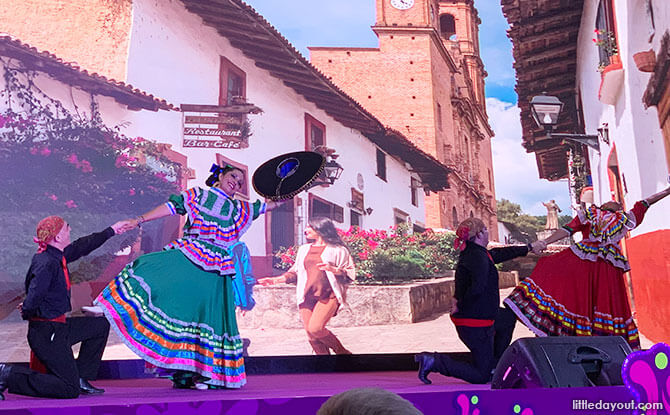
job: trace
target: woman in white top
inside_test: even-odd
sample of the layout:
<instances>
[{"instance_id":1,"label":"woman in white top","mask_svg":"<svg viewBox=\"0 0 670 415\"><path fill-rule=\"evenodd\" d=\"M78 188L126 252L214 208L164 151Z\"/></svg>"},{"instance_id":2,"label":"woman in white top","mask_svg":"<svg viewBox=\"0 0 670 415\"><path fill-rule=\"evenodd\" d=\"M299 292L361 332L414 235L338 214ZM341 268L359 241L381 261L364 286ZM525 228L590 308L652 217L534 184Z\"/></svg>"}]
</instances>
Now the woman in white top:
<instances>
[{"instance_id":1,"label":"woman in white top","mask_svg":"<svg viewBox=\"0 0 670 415\"><path fill-rule=\"evenodd\" d=\"M316 354L330 354L330 348L336 354L350 354L333 333L324 327L335 314L342 304L346 304L346 289L349 283L355 279L355 267L348 250L329 218L316 218L311 220L305 231L305 236L310 243L301 246L298 250L294 265L282 276L258 279L260 285L271 285L279 283L297 283L296 292L298 309L311 346Z\"/></svg>"}]
</instances>

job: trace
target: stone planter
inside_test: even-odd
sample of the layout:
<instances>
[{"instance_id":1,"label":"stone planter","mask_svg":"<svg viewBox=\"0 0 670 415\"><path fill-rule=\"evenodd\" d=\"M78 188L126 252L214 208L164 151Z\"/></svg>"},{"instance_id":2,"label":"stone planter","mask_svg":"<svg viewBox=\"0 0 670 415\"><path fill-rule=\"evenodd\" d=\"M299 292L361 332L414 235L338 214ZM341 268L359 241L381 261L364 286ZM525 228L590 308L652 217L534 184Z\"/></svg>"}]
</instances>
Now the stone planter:
<instances>
[{"instance_id":1,"label":"stone planter","mask_svg":"<svg viewBox=\"0 0 670 415\"><path fill-rule=\"evenodd\" d=\"M347 292L347 300L349 308L341 307L329 323L329 327L342 327L405 324L415 323L437 314L446 313L451 307L454 291L453 271L449 277L416 281L412 283L399 285L351 285ZM295 285L280 284L266 287L258 286L254 287L254 296L256 303L254 309L244 314L238 313L238 325L241 329L248 328L280 328L289 329L302 328L295 299ZM518 274L514 272L500 272L500 288L513 287L518 281Z\"/></svg>"}]
</instances>

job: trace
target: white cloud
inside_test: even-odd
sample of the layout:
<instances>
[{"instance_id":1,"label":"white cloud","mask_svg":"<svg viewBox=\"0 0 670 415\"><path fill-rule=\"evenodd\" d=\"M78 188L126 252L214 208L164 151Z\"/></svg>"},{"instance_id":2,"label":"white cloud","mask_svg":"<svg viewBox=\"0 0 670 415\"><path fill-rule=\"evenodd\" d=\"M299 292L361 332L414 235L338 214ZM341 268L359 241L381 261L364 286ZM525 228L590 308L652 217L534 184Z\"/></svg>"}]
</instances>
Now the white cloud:
<instances>
[{"instance_id":1,"label":"white cloud","mask_svg":"<svg viewBox=\"0 0 670 415\"><path fill-rule=\"evenodd\" d=\"M567 181L551 182L539 178L536 160L534 153L527 153L521 144L521 135L520 112L518 106L489 97L486 101L489 121L495 133L492 144L496 198L500 199L504 198L520 205L525 213L536 215L546 215L546 210L541 203L553 199L563 210L562 214L570 214L570 205Z\"/></svg>"}]
</instances>

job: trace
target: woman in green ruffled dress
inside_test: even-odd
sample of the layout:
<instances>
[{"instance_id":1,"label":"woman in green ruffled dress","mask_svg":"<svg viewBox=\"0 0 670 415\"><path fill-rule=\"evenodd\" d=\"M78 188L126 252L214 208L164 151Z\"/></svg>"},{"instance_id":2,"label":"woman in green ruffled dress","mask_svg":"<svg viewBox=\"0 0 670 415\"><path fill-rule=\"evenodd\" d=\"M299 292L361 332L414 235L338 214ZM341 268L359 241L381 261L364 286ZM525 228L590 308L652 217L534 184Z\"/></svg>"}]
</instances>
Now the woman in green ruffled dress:
<instances>
[{"instance_id":1,"label":"woman in green ruffled dress","mask_svg":"<svg viewBox=\"0 0 670 415\"><path fill-rule=\"evenodd\" d=\"M172 377L175 387L188 388L203 382L211 387L238 388L246 383L242 343L236 323L232 278L236 272L229 248L235 244L259 215L278 206L281 202L262 202L258 200L253 203L238 200L233 197L244 185L244 173L235 167L212 165L212 174L207 180L208 190L196 187L170 197L168 202L138 217L137 224L176 214L187 215L183 236L167 245L163 251L143 255L127 266L102 292L95 301L109 321L112 327L127 346L143 359L158 367L175 371Z\"/></svg>"}]
</instances>

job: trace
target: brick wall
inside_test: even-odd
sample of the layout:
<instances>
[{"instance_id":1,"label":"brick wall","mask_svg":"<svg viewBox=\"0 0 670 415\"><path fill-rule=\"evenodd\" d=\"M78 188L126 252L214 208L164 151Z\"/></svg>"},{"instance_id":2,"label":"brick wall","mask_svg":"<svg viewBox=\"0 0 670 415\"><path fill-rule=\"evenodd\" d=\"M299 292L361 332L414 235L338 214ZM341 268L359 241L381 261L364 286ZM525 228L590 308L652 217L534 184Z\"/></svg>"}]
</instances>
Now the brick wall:
<instances>
[{"instance_id":1,"label":"brick wall","mask_svg":"<svg viewBox=\"0 0 670 415\"><path fill-rule=\"evenodd\" d=\"M429 40L422 36L404 35L382 35L381 49L310 48L310 61L327 75L340 87L388 126L400 131L431 155L436 156L437 150L433 141L435 120L432 84L431 58ZM445 105L450 105L449 98L444 98Z\"/></svg>"},{"instance_id":2,"label":"brick wall","mask_svg":"<svg viewBox=\"0 0 670 415\"><path fill-rule=\"evenodd\" d=\"M310 48L310 61L326 74L340 87L388 126L401 132L423 150L439 159L443 159L443 147L451 138L453 120L450 95L451 91L449 69L444 61L435 58L436 50L429 37L410 33L404 34L381 34L380 49ZM426 225L430 227L447 227L446 218L440 204L440 195L432 194L426 200ZM437 103L440 103L442 128L438 129Z\"/></svg>"},{"instance_id":3,"label":"brick wall","mask_svg":"<svg viewBox=\"0 0 670 415\"><path fill-rule=\"evenodd\" d=\"M126 80L126 64L132 18L132 0L62 0L56 1L34 0L0 0L0 32L5 32L39 49L48 51L69 62L75 62L85 69L122 81Z\"/></svg>"},{"instance_id":4,"label":"brick wall","mask_svg":"<svg viewBox=\"0 0 670 415\"><path fill-rule=\"evenodd\" d=\"M426 198L426 225L432 227L453 228L453 208L457 211L459 221L468 217L471 211L490 225L492 239L497 239L496 216L489 211L495 209L495 196L490 140L486 120L471 114L467 115L476 121L465 121L452 105L452 96L457 86L474 89L473 93L463 92L464 96L474 96L476 105L478 99L481 110L485 111L479 90L483 70L476 55L478 47L476 22L477 16L468 5L448 6L441 4L440 11L451 10L457 19L458 43L445 43L450 57L444 57L445 50L432 29L427 28L429 4L425 1L417 1L415 6L405 11L399 11L389 6L387 1L377 0L377 20L375 30L379 38L379 48L310 48L310 61L335 83L388 126L398 130L423 150L449 165L462 163L454 160L457 155L466 153L460 140L458 131L463 128L476 130L486 138L482 141L469 141L470 146L479 148L476 159L471 148L470 164L475 181L484 186L472 185L466 174L459 178L452 174L449 179L452 188ZM467 66L459 46L469 54ZM472 83L467 82L465 72L474 78ZM463 69L454 70L450 60ZM478 193L476 197L470 190L474 187ZM491 171L491 181L489 186L489 171Z\"/></svg>"}]
</instances>

